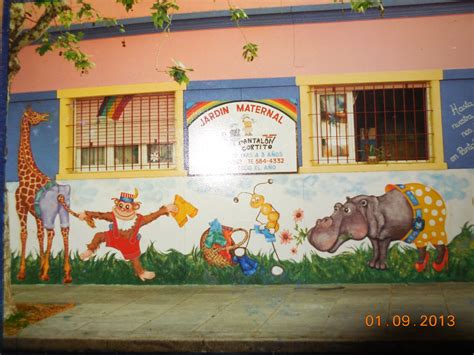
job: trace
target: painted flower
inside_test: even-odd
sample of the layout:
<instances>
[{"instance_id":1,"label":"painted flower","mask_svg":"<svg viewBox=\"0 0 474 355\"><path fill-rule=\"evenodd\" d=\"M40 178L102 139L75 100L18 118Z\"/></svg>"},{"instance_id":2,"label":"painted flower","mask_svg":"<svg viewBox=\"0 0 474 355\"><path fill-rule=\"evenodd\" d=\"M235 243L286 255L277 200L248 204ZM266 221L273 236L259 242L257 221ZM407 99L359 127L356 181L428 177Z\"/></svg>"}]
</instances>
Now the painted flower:
<instances>
[{"instance_id":1,"label":"painted flower","mask_svg":"<svg viewBox=\"0 0 474 355\"><path fill-rule=\"evenodd\" d=\"M283 244L289 244L293 239L292 234L287 230L283 230L280 235L280 243Z\"/></svg>"},{"instance_id":2,"label":"painted flower","mask_svg":"<svg viewBox=\"0 0 474 355\"><path fill-rule=\"evenodd\" d=\"M298 248L296 247L292 247L290 251L292 255L297 255L298 251Z\"/></svg>"},{"instance_id":3,"label":"painted flower","mask_svg":"<svg viewBox=\"0 0 474 355\"><path fill-rule=\"evenodd\" d=\"M299 208L293 212L293 218L295 222L301 222L304 217L304 211L300 208Z\"/></svg>"}]
</instances>

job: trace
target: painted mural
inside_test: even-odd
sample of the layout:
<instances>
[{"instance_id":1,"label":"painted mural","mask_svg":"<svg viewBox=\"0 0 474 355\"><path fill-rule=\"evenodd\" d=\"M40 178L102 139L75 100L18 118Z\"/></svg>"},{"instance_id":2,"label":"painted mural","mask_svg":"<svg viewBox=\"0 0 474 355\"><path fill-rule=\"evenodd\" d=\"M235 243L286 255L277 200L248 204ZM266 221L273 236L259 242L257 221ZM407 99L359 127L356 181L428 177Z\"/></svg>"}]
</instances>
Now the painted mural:
<instances>
[{"instance_id":1,"label":"painted mural","mask_svg":"<svg viewBox=\"0 0 474 355\"><path fill-rule=\"evenodd\" d=\"M30 140L31 127L47 121L50 115L46 113L37 113L27 106L21 119L20 134L20 140L18 152L18 171L19 183L15 193L15 204L20 226L21 253L19 271L17 276L19 280L24 280L26 276L26 259L27 226L28 214L32 215L36 222L39 247L40 271L40 280L49 281L50 257L52 244L55 234L54 228L55 220L59 215L61 232L64 245L64 283L72 282L69 255L69 229L70 225L68 211L61 205L70 203L70 186L57 184L42 172L37 166L33 156ZM46 251L44 247L44 230L47 234Z\"/></svg>"},{"instance_id":2,"label":"painted mural","mask_svg":"<svg viewBox=\"0 0 474 355\"><path fill-rule=\"evenodd\" d=\"M48 115L35 112L28 108L24 113L21 124L18 163L19 181L7 183L10 205L16 205L16 211L9 210L12 235L11 240L13 254L12 279L20 283L179 284L271 284L295 283L474 281L474 226L472 220L472 197L474 172L470 170L407 172L300 174L233 175L107 180L72 180L57 182L43 174L35 164L30 142L31 126L46 122ZM55 237L54 229L56 224L60 225L62 240ZM46 252L44 248L44 230L47 235ZM27 235L38 235L39 245L35 240ZM34 216L34 220L27 220L28 213ZM69 220L69 213L78 218Z\"/></svg>"},{"instance_id":3,"label":"painted mural","mask_svg":"<svg viewBox=\"0 0 474 355\"><path fill-rule=\"evenodd\" d=\"M123 192L120 194L120 198L112 198L114 205L111 212L101 212L85 211L79 215L80 220L84 220L88 219L93 220L97 219L110 222L109 230L96 233L84 252L79 255L81 261L86 261L96 255L96 251L103 242L108 247L113 248L119 251L125 260L130 261L136 276L143 281L155 278L155 272L146 270L142 267L140 259L141 254L140 245L141 236L139 230L144 226L154 221L158 218L165 215L173 217L181 228L188 221L187 216L195 217L198 211L195 207L178 195L175 196L174 203L163 206L158 211L143 215L136 212L140 209L141 203L135 200L138 196L138 191L136 188L134 194Z\"/></svg>"}]
</instances>

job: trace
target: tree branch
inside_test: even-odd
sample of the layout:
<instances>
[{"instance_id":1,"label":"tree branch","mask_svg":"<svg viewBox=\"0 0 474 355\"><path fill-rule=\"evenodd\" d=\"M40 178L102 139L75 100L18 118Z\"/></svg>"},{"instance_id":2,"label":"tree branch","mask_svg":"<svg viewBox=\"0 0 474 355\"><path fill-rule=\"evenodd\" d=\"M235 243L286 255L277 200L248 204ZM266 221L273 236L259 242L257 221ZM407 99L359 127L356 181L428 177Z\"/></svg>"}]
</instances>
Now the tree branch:
<instances>
[{"instance_id":1,"label":"tree branch","mask_svg":"<svg viewBox=\"0 0 474 355\"><path fill-rule=\"evenodd\" d=\"M56 17L60 12L70 10L70 7L61 1L62 2L52 2L46 7L44 12L38 20L35 26L27 30L22 31L21 33L16 36L10 44L10 53L17 53L23 48L28 45L29 45L38 40L47 32L50 27L50 24Z\"/></svg>"},{"instance_id":2,"label":"tree branch","mask_svg":"<svg viewBox=\"0 0 474 355\"><path fill-rule=\"evenodd\" d=\"M37 22L36 25L29 29L21 30L25 19L25 14L23 4L16 4L11 7L11 28L13 28L13 32L10 32L9 45L9 60L8 65L9 67L8 82L9 89L14 77L19 71L21 68L18 56L21 49L35 42L45 35L50 27L51 22L62 10L63 12L71 8L62 1L56 1L45 4L45 10Z\"/></svg>"}]
</instances>

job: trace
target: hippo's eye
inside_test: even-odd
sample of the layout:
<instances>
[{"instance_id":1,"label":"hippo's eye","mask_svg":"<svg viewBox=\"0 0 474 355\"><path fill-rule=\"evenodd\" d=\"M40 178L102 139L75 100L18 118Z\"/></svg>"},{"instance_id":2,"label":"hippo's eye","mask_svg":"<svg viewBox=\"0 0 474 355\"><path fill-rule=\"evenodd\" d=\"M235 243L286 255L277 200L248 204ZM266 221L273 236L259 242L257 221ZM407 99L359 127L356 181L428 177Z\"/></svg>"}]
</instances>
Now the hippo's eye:
<instances>
[{"instance_id":1,"label":"hippo's eye","mask_svg":"<svg viewBox=\"0 0 474 355\"><path fill-rule=\"evenodd\" d=\"M362 206L365 207L369 204L368 203L367 200L362 200L361 203Z\"/></svg>"},{"instance_id":2,"label":"hippo's eye","mask_svg":"<svg viewBox=\"0 0 474 355\"><path fill-rule=\"evenodd\" d=\"M345 214L350 213L351 209L350 211L350 208L346 207L344 209L344 213L347 213Z\"/></svg>"},{"instance_id":3,"label":"hippo's eye","mask_svg":"<svg viewBox=\"0 0 474 355\"><path fill-rule=\"evenodd\" d=\"M337 205L335 205L334 208L335 211L338 211L339 210L339 206Z\"/></svg>"}]
</instances>

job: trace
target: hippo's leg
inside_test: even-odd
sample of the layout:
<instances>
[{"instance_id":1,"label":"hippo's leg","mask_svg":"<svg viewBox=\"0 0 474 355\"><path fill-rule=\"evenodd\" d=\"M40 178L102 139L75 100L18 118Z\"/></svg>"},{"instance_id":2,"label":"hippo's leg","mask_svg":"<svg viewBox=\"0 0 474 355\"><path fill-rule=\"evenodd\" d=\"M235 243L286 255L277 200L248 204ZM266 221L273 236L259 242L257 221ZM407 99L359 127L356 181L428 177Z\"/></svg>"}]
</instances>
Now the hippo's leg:
<instances>
[{"instance_id":1,"label":"hippo's leg","mask_svg":"<svg viewBox=\"0 0 474 355\"><path fill-rule=\"evenodd\" d=\"M427 247L426 246L424 247L419 247L417 248L418 252L418 258L417 263L422 264L423 264L426 256L427 251Z\"/></svg>"},{"instance_id":2,"label":"hippo's leg","mask_svg":"<svg viewBox=\"0 0 474 355\"><path fill-rule=\"evenodd\" d=\"M445 245L436 245L435 247L437 251L437 254L436 258L435 263L440 264L444 261L443 260L444 256L447 251L447 246Z\"/></svg>"},{"instance_id":3,"label":"hippo's leg","mask_svg":"<svg viewBox=\"0 0 474 355\"><path fill-rule=\"evenodd\" d=\"M370 237L370 241L372 245L373 249L373 256L372 258L367 264L369 267L374 268L379 257L380 251L379 240L371 238Z\"/></svg>"},{"instance_id":4,"label":"hippo's leg","mask_svg":"<svg viewBox=\"0 0 474 355\"><path fill-rule=\"evenodd\" d=\"M391 241L390 238L386 238L379 241L380 252L379 257L380 258L376 261L375 268L377 269L384 270L388 269L388 267L386 261L388 250L389 245Z\"/></svg>"}]
</instances>

